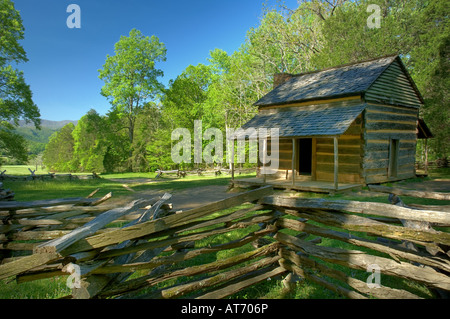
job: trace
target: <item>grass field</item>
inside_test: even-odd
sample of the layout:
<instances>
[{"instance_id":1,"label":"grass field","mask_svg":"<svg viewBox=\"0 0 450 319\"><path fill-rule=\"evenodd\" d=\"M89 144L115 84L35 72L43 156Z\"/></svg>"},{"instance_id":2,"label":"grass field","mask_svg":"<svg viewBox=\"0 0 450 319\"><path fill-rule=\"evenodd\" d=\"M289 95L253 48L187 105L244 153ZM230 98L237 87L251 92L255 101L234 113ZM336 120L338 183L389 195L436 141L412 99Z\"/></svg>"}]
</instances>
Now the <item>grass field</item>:
<instances>
[{"instance_id":1,"label":"grass field","mask_svg":"<svg viewBox=\"0 0 450 319\"><path fill-rule=\"evenodd\" d=\"M126 173L124 174L104 174L101 179L61 181L52 181L4 182L5 188L11 188L16 194L15 199L19 201L76 197L85 197L95 189L100 188L100 192L96 196L102 196L109 192L113 192L113 198L129 195L129 191L124 188L120 179L135 179L136 183L129 184L136 191L150 189L172 191L188 188L212 185L227 185L230 180L229 175L215 176L189 176L181 179L167 178L162 178L150 183L144 179L151 179L155 178L155 173ZM318 298L323 299L343 297L323 288L317 284L302 280L297 283L296 288L288 294L284 293L280 279L262 282L236 294L231 298L288 298L303 299ZM0 299L51 299L64 297L70 294L70 290L66 285L67 276L24 283L19 285L14 282L0 281ZM186 262L186 267L223 258L252 249L249 244L234 250L223 251ZM388 202L386 194L373 194L369 196L355 192L330 196L333 198L366 201ZM401 279L387 277L383 277L384 283L396 287L412 286L416 293L427 298L433 297L426 288ZM196 246L200 247L224 242L244 236L243 230L236 230L229 234L218 235L208 241L196 242ZM411 180L418 183L439 178L450 178L450 170L446 169L432 172L428 178ZM7 169L7 173L13 175L29 175L28 166L3 166L2 170ZM368 274L362 271L354 271L335 265L327 265L346 272L350 275L365 281ZM321 245L328 246L354 249L354 246L334 240L324 238ZM423 199L419 200L406 197L401 197L406 203L411 202L423 204L450 204L447 202ZM326 195L308 193L296 193L295 196L312 197L322 197ZM47 172L35 172L43 174ZM248 177L254 175L249 173Z\"/></svg>"},{"instance_id":2,"label":"grass field","mask_svg":"<svg viewBox=\"0 0 450 319\"><path fill-rule=\"evenodd\" d=\"M15 192L15 200L20 201L29 201L43 199L82 197L89 195L95 189L100 188L100 191L95 195L100 197L110 192L113 192L113 198L130 195L130 191L123 187L125 180L129 187L137 191L142 190L164 190L169 192L181 189L213 185L226 185L230 182L231 176L226 174L215 176L203 176L191 175L184 178L177 178L169 175L156 179L156 173L130 173L102 174L100 179L76 180L49 180L43 181L39 180L31 181L3 181L4 188L9 188ZM0 167L1 171L6 170L6 174L11 175L30 175L28 168L35 169L31 166L5 166ZM255 174L243 174L239 178L252 177ZM36 174L46 174L46 171L36 172ZM155 182L149 182L150 179Z\"/></svg>"}]
</instances>

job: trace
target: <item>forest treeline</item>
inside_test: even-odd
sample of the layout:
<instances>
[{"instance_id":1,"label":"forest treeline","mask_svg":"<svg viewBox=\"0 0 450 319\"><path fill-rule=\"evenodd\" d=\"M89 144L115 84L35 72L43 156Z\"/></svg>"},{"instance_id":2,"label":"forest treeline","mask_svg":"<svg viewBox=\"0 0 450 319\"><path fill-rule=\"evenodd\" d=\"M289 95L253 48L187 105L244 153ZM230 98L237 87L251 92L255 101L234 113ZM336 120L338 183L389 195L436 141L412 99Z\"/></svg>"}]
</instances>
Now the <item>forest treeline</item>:
<instances>
[{"instance_id":1,"label":"forest treeline","mask_svg":"<svg viewBox=\"0 0 450 319\"><path fill-rule=\"evenodd\" d=\"M114 55L107 57L98 75L105 82L101 93L112 104L109 112L102 116L93 108L78 121L77 125L69 124L51 137L43 155L43 160L48 169L59 171L93 171L97 172L128 171L151 171L178 167L171 159L172 140L171 133L176 128L187 128L193 133L195 120L202 120L203 131L211 127L218 128L225 133L227 128L238 128L256 114L257 108L252 104L272 89L273 74L283 72L296 74L393 54L400 54L413 79L424 97L425 105L420 113L435 136L428 142L431 159L448 157L450 152L449 97L449 25L448 21L449 3L444 0L376 0L346 1L302 0L295 9L285 7L281 3L275 8L263 7L263 13L257 26L248 30L244 43L235 52L229 53L219 49L212 50L204 64L190 65L164 88L160 81L164 71L155 67L166 60L166 49L162 39L145 35L134 29L116 43ZM195 166L193 162L181 164L184 169ZM421 149L420 142L417 149L420 155ZM379 27L373 25L378 19Z\"/></svg>"}]
</instances>

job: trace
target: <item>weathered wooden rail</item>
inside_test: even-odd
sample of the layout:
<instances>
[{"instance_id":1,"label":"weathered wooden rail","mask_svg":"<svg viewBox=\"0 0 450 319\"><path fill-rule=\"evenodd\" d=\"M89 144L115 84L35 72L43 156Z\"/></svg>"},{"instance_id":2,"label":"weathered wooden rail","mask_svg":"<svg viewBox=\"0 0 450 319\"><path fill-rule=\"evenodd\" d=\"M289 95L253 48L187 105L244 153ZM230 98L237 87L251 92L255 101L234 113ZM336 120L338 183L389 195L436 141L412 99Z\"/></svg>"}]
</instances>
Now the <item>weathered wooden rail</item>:
<instances>
[{"instance_id":1,"label":"weathered wooden rail","mask_svg":"<svg viewBox=\"0 0 450 319\"><path fill-rule=\"evenodd\" d=\"M15 193L10 189L4 189L3 184L4 183L0 182L0 201L10 201L14 199Z\"/></svg>"},{"instance_id":2,"label":"weathered wooden rail","mask_svg":"<svg viewBox=\"0 0 450 319\"><path fill-rule=\"evenodd\" d=\"M443 225L450 225L450 213L441 211L413 209L386 204L274 196L271 186L261 188L241 193L227 199L182 212L162 209L171 196L167 194L161 198L136 200L125 207L96 206L98 214L86 223L66 233L33 246L33 253L18 259L5 260L0 266L0 279L13 278L20 282L70 274L74 284L70 298L225 298L241 290L271 278L294 273L348 298L427 298L439 296L417 291L401 281L415 282L429 289L444 292L450 292L450 232ZM75 209L74 205L64 211L63 206L55 206L27 216L8 226L36 227L35 222L44 221L52 228L57 216L70 215ZM429 223L429 229L418 229L404 226L404 219ZM77 205L76 209L87 210L95 207ZM26 214L26 210L17 209L15 214ZM412 248L405 243L414 243ZM124 221L113 225L119 219Z\"/></svg>"},{"instance_id":3,"label":"weathered wooden rail","mask_svg":"<svg viewBox=\"0 0 450 319\"><path fill-rule=\"evenodd\" d=\"M18 256L30 255L35 247L41 242L44 242L70 232L84 224L92 218L112 208L107 205L99 205L111 198L112 194L111 192L100 198L92 198L99 190L98 188L85 198L72 198L23 202L10 201L0 202L0 263L19 258Z\"/></svg>"}]
</instances>

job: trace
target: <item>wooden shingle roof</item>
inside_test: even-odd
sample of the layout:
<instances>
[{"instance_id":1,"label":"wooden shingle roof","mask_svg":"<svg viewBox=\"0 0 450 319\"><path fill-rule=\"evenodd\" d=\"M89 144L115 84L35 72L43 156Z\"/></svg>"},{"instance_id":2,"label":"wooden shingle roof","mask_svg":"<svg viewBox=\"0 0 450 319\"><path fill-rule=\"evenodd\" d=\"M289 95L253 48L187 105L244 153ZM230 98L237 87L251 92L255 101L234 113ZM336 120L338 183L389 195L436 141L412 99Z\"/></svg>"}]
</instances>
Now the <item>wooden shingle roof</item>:
<instances>
[{"instance_id":1,"label":"wooden shingle roof","mask_svg":"<svg viewBox=\"0 0 450 319\"><path fill-rule=\"evenodd\" d=\"M261 106L278 105L308 100L321 99L360 94L368 90L372 84L399 56L393 55L372 60L340 66L323 70L295 75L284 83L278 86L255 103L256 106Z\"/></svg>"},{"instance_id":2,"label":"wooden shingle roof","mask_svg":"<svg viewBox=\"0 0 450 319\"><path fill-rule=\"evenodd\" d=\"M348 129L351 124L365 108L367 104L361 104L349 106L334 106L327 104L322 105L314 105L303 107L293 110L285 110L275 113L267 113L261 112L241 127L236 133L235 137L243 137L244 133L249 133L248 129L253 128L257 129L264 128L268 129L273 128L279 128L279 137L297 137L326 136L335 136L342 135Z\"/></svg>"}]
</instances>

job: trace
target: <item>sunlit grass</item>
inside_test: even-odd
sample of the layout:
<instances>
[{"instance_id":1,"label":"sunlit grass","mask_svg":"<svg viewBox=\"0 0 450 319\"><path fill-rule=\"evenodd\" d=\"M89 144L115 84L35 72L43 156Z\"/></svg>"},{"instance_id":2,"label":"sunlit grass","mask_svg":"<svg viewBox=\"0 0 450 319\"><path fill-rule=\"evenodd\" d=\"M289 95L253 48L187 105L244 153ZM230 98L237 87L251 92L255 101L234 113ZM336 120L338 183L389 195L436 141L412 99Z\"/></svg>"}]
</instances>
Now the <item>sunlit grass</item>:
<instances>
[{"instance_id":1,"label":"sunlit grass","mask_svg":"<svg viewBox=\"0 0 450 319\"><path fill-rule=\"evenodd\" d=\"M33 165L4 165L0 167L0 172L6 171L5 174L7 175L20 176L27 175L31 175L30 171L28 170L30 169L36 173L34 174L47 174L48 172L47 170L43 170L39 165L37 168Z\"/></svg>"},{"instance_id":2,"label":"sunlit grass","mask_svg":"<svg viewBox=\"0 0 450 319\"><path fill-rule=\"evenodd\" d=\"M38 180L30 181L4 181L4 188L10 188L15 194L14 199L17 201L29 201L45 199L84 197L88 196L91 192L100 187L100 191L94 197L101 197L112 191L114 197L124 195L130 193L119 183L102 179L93 179L91 180L56 180L42 181Z\"/></svg>"},{"instance_id":3,"label":"sunlit grass","mask_svg":"<svg viewBox=\"0 0 450 319\"><path fill-rule=\"evenodd\" d=\"M71 289L66 284L68 276L63 276L59 277L56 277L17 284L16 281L7 282L6 280L0 280L0 299L55 299L64 297L71 294Z\"/></svg>"}]
</instances>

